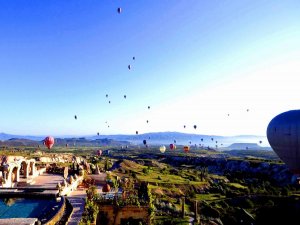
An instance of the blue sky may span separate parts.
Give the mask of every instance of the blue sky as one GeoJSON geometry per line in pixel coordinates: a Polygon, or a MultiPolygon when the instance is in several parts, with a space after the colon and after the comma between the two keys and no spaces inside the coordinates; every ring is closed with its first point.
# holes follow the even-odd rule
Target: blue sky
{"type": "Polygon", "coordinates": [[[272,118],[283,111],[300,108],[300,90],[297,84],[300,80],[300,2],[291,0],[281,1],[262,0],[258,1],[168,0],[145,0],[141,1],[125,0],[74,0],[70,1],[58,0],[17,0],[15,1],[0,1],[0,100],[1,104],[0,117],[0,132],[17,134],[52,135],[70,134],[72,135],[124,133],[128,134],[161,131],[174,131],[221,135],[252,134],[265,135],[267,125],[272,118]],[[117,7],[122,7],[122,14],[117,13],[117,7]],[[197,123],[197,131],[191,127],[197,123]],[[126,67],[131,64],[131,71],[126,67]],[[74,119],[75,113],[79,119],[74,119]]]}

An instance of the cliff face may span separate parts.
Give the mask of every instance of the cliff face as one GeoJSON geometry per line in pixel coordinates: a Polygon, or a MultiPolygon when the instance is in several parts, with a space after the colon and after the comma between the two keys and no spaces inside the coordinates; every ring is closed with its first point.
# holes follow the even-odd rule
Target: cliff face
{"type": "Polygon", "coordinates": [[[200,157],[196,157],[166,156],[164,161],[173,165],[178,166],[182,164],[186,164],[193,165],[201,167],[202,166],[208,167],[208,172],[223,175],[233,173],[240,173],[242,178],[246,179],[261,178],[267,178],[275,182],[280,185],[285,185],[291,183],[294,177],[292,173],[289,171],[288,167],[284,164],[246,160],[232,159],[220,158],[200,157]]]}

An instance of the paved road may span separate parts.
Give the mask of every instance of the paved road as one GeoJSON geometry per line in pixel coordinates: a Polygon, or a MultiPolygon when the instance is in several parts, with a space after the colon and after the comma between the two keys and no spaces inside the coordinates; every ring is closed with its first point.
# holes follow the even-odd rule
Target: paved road
{"type": "Polygon", "coordinates": [[[70,219],[69,220],[68,225],[78,225],[84,211],[85,202],[86,194],[86,189],[79,189],[77,190],[72,192],[67,198],[70,202],[73,207],[73,212],[70,219]]]}

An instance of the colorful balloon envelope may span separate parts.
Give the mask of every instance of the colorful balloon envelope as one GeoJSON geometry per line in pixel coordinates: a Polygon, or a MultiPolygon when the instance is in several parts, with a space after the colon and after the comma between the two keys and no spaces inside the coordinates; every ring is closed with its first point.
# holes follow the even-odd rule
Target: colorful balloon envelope
{"type": "Polygon", "coordinates": [[[166,151],[166,147],[164,146],[160,146],[159,150],[160,150],[161,153],[164,153],[166,151]]]}
{"type": "Polygon", "coordinates": [[[184,146],[183,150],[187,153],[188,151],[189,153],[190,147],[189,146],[184,146]]]}
{"type": "Polygon", "coordinates": [[[54,144],[54,138],[50,136],[46,137],[44,140],[45,146],[49,149],[51,149],[54,144]]]}
{"type": "Polygon", "coordinates": [[[176,145],[171,143],[169,146],[171,150],[175,150],[176,149],[176,145]]]}
{"type": "Polygon", "coordinates": [[[97,155],[100,156],[102,155],[102,150],[100,149],[98,150],[97,151],[97,155]]]}

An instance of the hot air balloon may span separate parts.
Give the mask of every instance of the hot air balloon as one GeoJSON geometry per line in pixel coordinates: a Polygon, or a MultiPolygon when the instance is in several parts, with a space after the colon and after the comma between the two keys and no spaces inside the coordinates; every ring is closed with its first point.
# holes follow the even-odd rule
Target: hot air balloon
{"type": "Polygon", "coordinates": [[[230,114],[227,114],[227,116],[230,116],[230,114]]]}
{"type": "Polygon", "coordinates": [[[100,134],[98,131],[97,133],[98,137],[100,134]]]}
{"type": "Polygon", "coordinates": [[[138,131],[136,131],[136,134],[138,134],[138,131]]]}
{"type": "Polygon", "coordinates": [[[112,101],[109,101],[109,105],[111,102],[112,101]]]}
{"type": "Polygon", "coordinates": [[[143,144],[146,145],[147,143],[147,141],[145,140],[143,140],[143,144]]]}
{"type": "Polygon", "coordinates": [[[106,98],[108,98],[108,94],[106,94],[106,98]]]}
{"type": "Polygon", "coordinates": [[[150,106],[148,106],[148,109],[150,109],[150,106]]]}
{"type": "Polygon", "coordinates": [[[128,96],[124,95],[124,99],[126,99],[126,97],[128,96]]]}
{"type": "Polygon", "coordinates": [[[98,150],[97,151],[97,155],[100,156],[102,155],[102,150],[100,149],[98,150]]]}
{"type": "Polygon", "coordinates": [[[131,70],[131,65],[128,65],[128,69],[131,70]]]}
{"type": "Polygon", "coordinates": [[[149,123],[148,119],[146,122],[149,123]]]}
{"type": "Polygon", "coordinates": [[[173,145],[172,142],[169,146],[172,151],[174,149],[175,151],[176,147],[174,143],[173,145]]]}
{"type": "Polygon", "coordinates": [[[111,188],[109,184],[106,183],[103,187],[102,190],[102,192],[110,192],[111,188]]]}
{"type": "Polygon", "coordinates": [[[299,140],[300,134],[300,110],[292,110],[290,111],[284,112],[274,117],[270,122],[267,128],[267,137],[270,144],[272,148],[282,161],[287,165],[291,172],[296,175],[300,175],[300,144],[299,140]]]}
{"type": "Polygon", "coordinates": [[[215,138],[211,138],[212,142],[214,139],[215,138]]]}
{"type": "Polygon", "coordinates": [[[245,111],[249,112],[249,109],[248,109],[245,111]]]}
{"type": "Polygon", "coordinates": [[[133,60],[135,60],[135,57],[133,57],[133,60]]]}
{"type": "Polygon", "coordinates": [[[203,138],[201,138],[202,143],[203,142],[203,138]]]}
{"type": "Polygon", "coordinates": [[[184,128],[186,128],[186,125],[184,125],[184,128]]]}
{"type": "Polygon", "coordinates": [[[184,146],[183,150],[187,153],[188,151],[189,153],[190,147],[189,146],[184,146]]]}
{"type": "Polygon", "coordinates": [[[77,121],[77,115],[76,115],[74,117],[77,121]]]}
{"type": "Polygon", "coordinates": [[[122,10],[123,9],[119,7],[117,10],[118,13],[121,14],[122,10]]]}
{"type": "Polygon", "coordinates": [[[161,145],[159,149],[161,153],[164,153],[166,150],[166,148],[163,144],[162,147],[161,145]]]}
{"type": "Polygon", "coordinates": [[[176,140],[174,140],[174,143],[176,143],[176,140]]]}
{"type": "Polygon", "coordinates": [[[197,125],[192,126],[194,127],[195,130],[197,127],[197,125]]]}
{"type": "Polygon", "coordinates": [[[260,139],[259,143],[262,144],[262,141],[260,139]]]}
{"type": "Polygon", "coordinates": [[[51,149],[54,144],[54,138],[50,136],[49,136],[45,138],[44,141],[45,144],[48,149],[51,149]]]}

